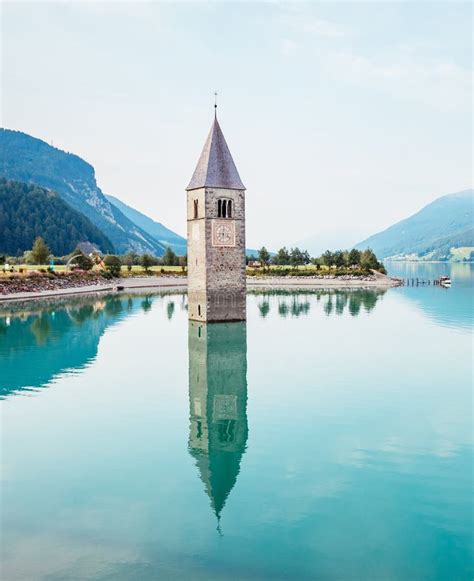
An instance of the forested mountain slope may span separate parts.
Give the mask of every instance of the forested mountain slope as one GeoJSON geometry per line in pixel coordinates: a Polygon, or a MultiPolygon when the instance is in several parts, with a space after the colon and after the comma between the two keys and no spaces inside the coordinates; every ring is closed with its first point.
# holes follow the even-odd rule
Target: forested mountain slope
{"type": "Polygon", "coordinates": [[[118,253],[124,253],[130,250],[140,253],[146,252],[161,256],[166,249],[151,236],[133,223],[117,208],[108,201],[96,182],[94,168],[80,157],[53,147],[41,140],[21,132],[0,128],[0,175],[9,179],[35,184],[55,191],[73,208],[82,213],[109,238],[118,253]]]}
{"type": "Polygon", "coordinates": [[[113,251],[113,246],[109,239],[84,215],[72,208],[55,193],[35,185],[5,179],[0,177],[0,254],[20,255],[26,250],[31,249],[35,238],[41,235],[54,255],[63,256],[73,251],[78,242],[88,241],[94,243],[104,253],[113,251]]]}

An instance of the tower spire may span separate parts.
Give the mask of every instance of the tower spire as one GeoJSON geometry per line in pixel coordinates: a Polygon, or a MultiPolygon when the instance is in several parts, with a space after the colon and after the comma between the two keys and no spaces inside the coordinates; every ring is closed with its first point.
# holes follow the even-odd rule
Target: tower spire
{"type": "Polygon", "coordinates": [[[240,190],[246,190],[241,180],[227,144],[217,119],[217,93],[215,93],[215,118],[202,151],[197,165],[190,182],[186,190],[191,190],[206,187],[222,188],[240,190]]]}

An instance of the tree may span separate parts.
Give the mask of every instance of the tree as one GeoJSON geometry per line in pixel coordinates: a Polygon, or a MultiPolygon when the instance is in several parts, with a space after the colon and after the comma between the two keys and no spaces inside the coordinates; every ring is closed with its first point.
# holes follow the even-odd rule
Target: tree
{"type": "Polygon", "coordinates": [[[311,264],[313,264],[316,268],[316,270],[320,270],[321,266],[323,263],[323,258],[321,257],[314,257],[312,258],[311,259],[311,264]]]}
{"type": "Polygon", "coordinates": [[[127,268],[128,272],[130,273],[132,269],[133,265],[139,262],[139,257],[135,254],[133,252],[129,252],[123,257],[122,262],[127,268]]]}
{"type": "Polygon", "coordinates": [[[311,257],[308,251],[307,250],[303,250],[305,251],[302,251],[302,260],[304,265],[306,265],[310,263],[311,261],[311,257]]]}
{"type": "Polygon", "coordinates": [[[335,252],[333,256],[334,258],[334,263],[337,268],[339,268],[343,267],[345,263],[343,251],[339,250],[335,252]]]}
{"type": "Polygon", "coordinates": [[[278,251],[274,258],[274,263],[278,265],[289,265],[290,263],[290,254],[287,248],[283,247],[278,250],[278,251]]]}
{"type": "Polygon", "coordinates": [[[330,268],[334,263],[334,257],[333,253],[329,250],[326,250],[322,256],[323,262],[324,264],[330,268]]]}
{"type": "Polygon", "coordinates": [[[31,252],[32,258],[35,264],[40,265],[46,264],[48,258],[50,254],[50,251],[48,247],[42,237],[38,236],[35,240],[31,252]]]}
{"type": "Polygon", "coordinates": [[[360,262],[361,267],[368,269],[380,270],[381,265],[378,261],[376,256],[372,250],[368,248],[362,252],[360,262]]]}
{"type": "Polygon", "coordinates": [[[167,248],[162,258],[163,264],[163,265],[168,266],[172,266],[176,264],[177,259],[176,255],[170,247],[167,247],[167,248]]]}
{"type": "Polygon", "coordinates": [[[153,257],[151,255],[147,254],[143,254],[140,262],[147,273],[149,269],[149,268],[154,265],[155,261],[153,257]]]}
{"type": "Polygon", "coordinates": [[[304,259],[303,254],[299,248],[297,247],[291,249],[290,254],[290,265],[296,268],[301,265],[304,264],[304,259]]]}
{"type": "Polygon", "coordinates": [[[352,249],[349,253],[348,260],[348,265],[351,266],[356,266],[360,265],[361,256],[361,252],[360,251],[356,249],[352,249]]]}
{"type": "Polygon", "coordinates": [[[120,275],[121,269],[121,261],[119,257],[115,255],[107,255],[104,260],[104,263],[107,269],[113,276],[117,277],[120,275]]]}
{"type": "Polygon", "coordinates": [[[259,260],[264,268],[267,266],[270,260],[270,255],[268,251],[265,246],[261,246],[263,247],[259,250],[259,260]]]}

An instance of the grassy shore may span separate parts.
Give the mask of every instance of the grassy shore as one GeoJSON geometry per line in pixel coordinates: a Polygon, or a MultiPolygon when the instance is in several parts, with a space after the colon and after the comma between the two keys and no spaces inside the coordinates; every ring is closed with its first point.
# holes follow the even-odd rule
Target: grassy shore
{"type": "MultiPolygon", "coordinates": [[[[49,265],[38,265],[23,264],[19,265],[14,265],[14,272],[9,271],[5,272],[0,269],[0,276],[8,277],[12,274],[19,275],[23,274],[26,275],[33,272],[37,272],[44,273],[48,272],[49,265]]],[[[156,275],[167,274],[179,275],[183,273],[183,270],[181,266],[153,266],[148,268],[148,274],[156,275]]],[[[124,277],[131,276],[143,276],[147,274],[144,268],[140,265],[133,265],[130,271],[127,266],[122,266],[120,276],[124,277]]],[[[69,268],[64,265],[54,265],[54,272],[61,273],[70,272],[72,268],[69,268]]],[[[90,272],[97,273],[101,272],[98,267],[94,267],[90,272]]]]}
{"type": "MultiPolygon", "coordinates": [[[[369,270],[360,268],[353,268],[343,267],[339,268],[322,265],[318,268],[313,265],[308,265],[296,267],[271,265],[265,268],[246,267],[247,276],[255,277],[270,276],[290,276],[294,277],[305,276],[345,276],[349,275],[358,276],[365,276],[371,274],[369,270]]],[[[187,275],[186,270],[181,266],[163,266],[159,265],[149,267],[147,272],[141,265],[133,265],[130,270],[128,266],[121,266],[120,277],[134,276],[155,275],[187,275]]],[[[26,275],[32,272],[48,272],[49,265],[39,265],[22,264],[14,266],[13,274],[22,274],[26,275]]],[[[54,272],[59,273],[69,272],[72,270],[64,265],[54,265],[54,272]]],[[[10,271],[4,272],[0,269],[0,276],[8,276],[13,273],[10,271]]],[[[97,273],[102,271],[96,265],[91,272],[97,273]]]]}

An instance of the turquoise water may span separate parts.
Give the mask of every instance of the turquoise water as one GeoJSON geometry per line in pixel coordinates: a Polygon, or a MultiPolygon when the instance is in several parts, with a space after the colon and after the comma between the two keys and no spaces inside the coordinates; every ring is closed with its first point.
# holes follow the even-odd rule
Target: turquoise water
{"type": "MultiPolygon", "coordinates": [[[[2,580],[139,580],[171,579],[234,580],[295,579],[400,581],[472,579],[472,363],[473,271],[470,265],[454,265],[452,289],[436,287],[400,288],[382,292],[364,291],[248,294],[248,323],[205,326],[188,323],[185,294],[160,294],[100,296],[0,306],[0,406],[2,410],[2,580]]],[[[419,267],[393,265],[393,274],[434,278],[450,266],[434,265],[419,267]]]]}

